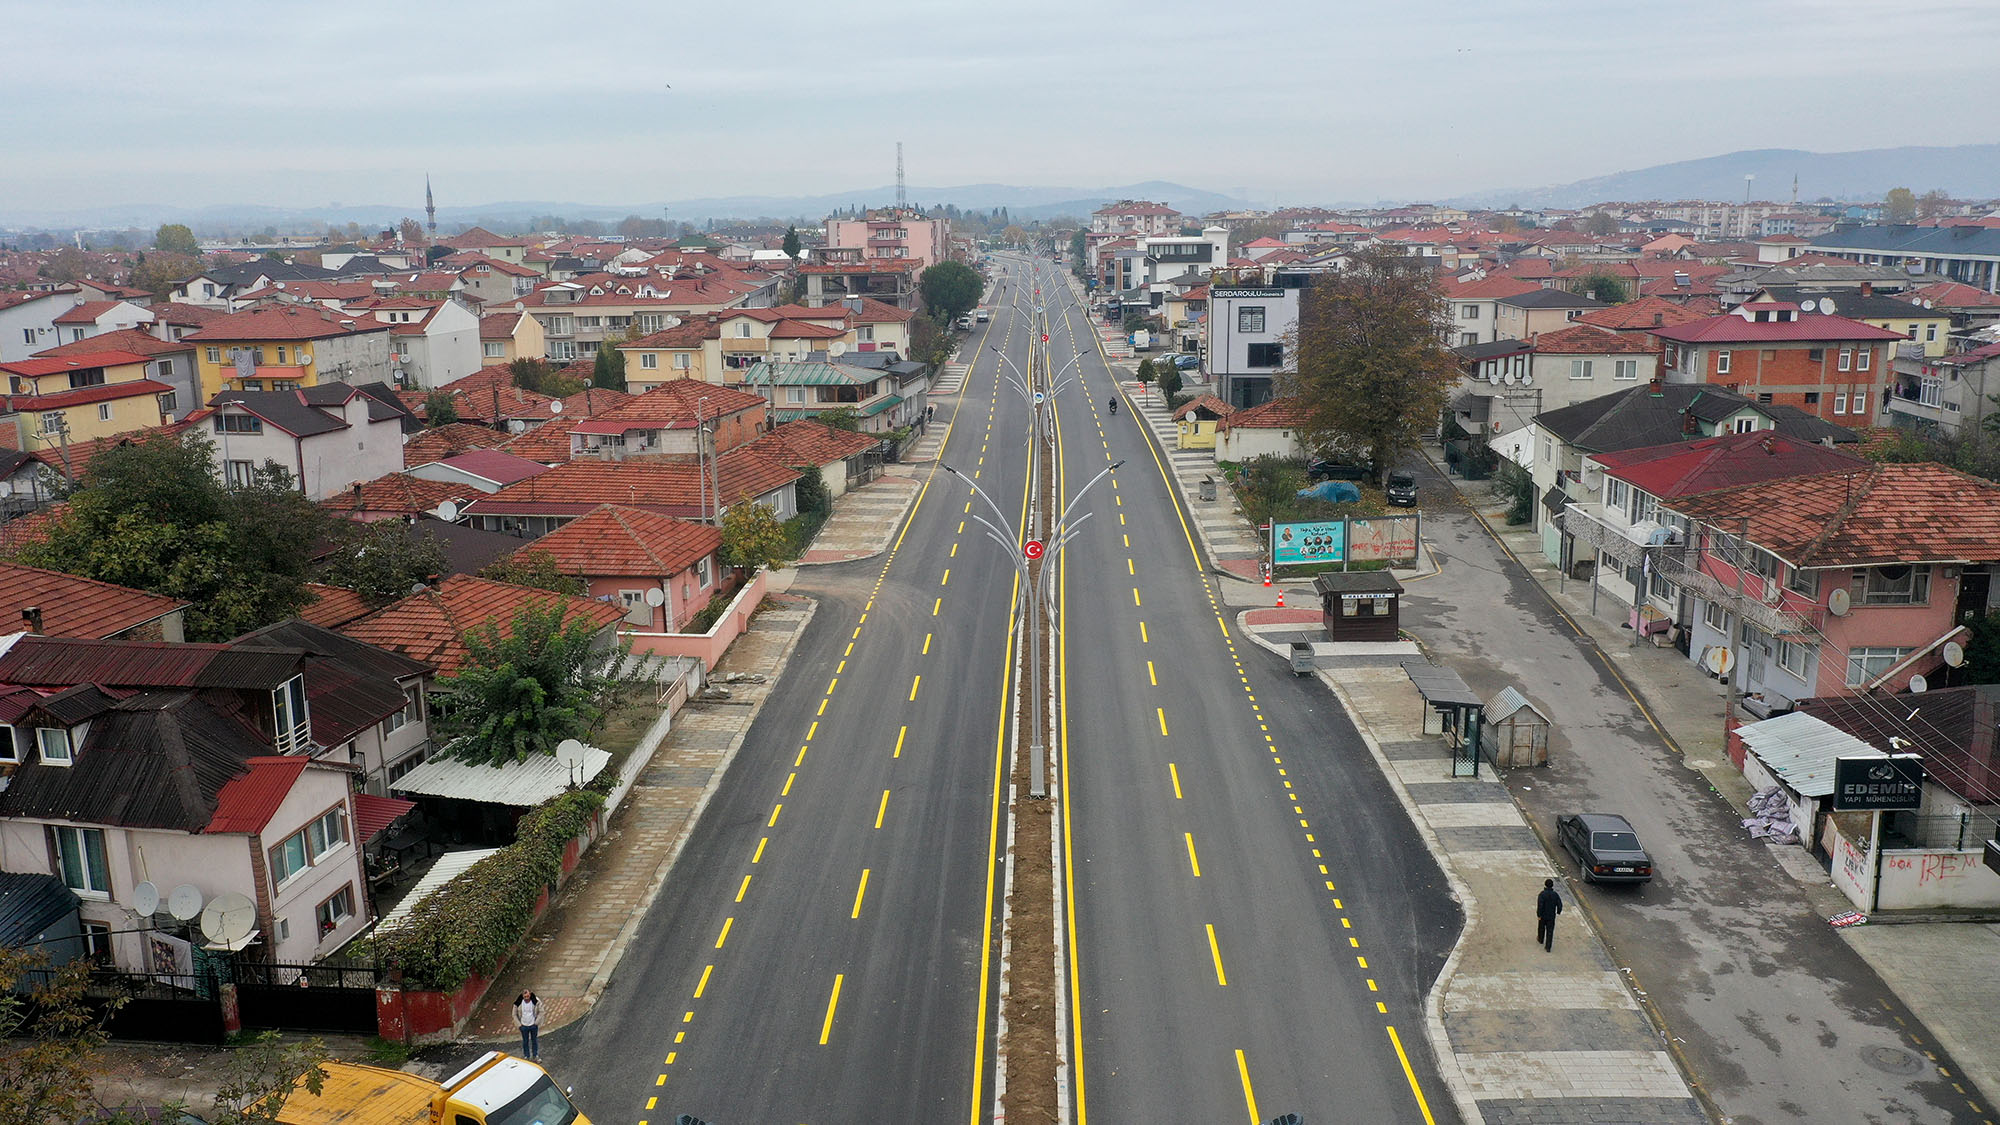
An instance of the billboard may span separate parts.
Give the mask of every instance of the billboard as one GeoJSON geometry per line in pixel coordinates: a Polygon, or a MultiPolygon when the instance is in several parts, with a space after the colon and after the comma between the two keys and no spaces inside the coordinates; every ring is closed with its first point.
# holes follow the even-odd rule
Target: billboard
{"type": "Polygon", "coordinates": [[[1420,517],[1412,515],[1349,520],[1346,532],[1347,561],[1381,560],[1386,561],[1413,560],[1418,556],[1418,529],[1420,517]]]}
{"type": "Polygon", "coordinates": [[[1832,808],[1836,811],[1901,811],[1918,809],[1922,803],[1924,771],[1919,755],[1906,754],[1876,757],[1843,757],[1836,759],[1832,808]]]}
{"type": "Polygon", "coordinates": [[[1345,520],[1334,520],[1275,524],[1272,529],[1272,560],[1275,565],[1294,565],[1310,563],[1342,562],[1345,558],[1345,520]]]}

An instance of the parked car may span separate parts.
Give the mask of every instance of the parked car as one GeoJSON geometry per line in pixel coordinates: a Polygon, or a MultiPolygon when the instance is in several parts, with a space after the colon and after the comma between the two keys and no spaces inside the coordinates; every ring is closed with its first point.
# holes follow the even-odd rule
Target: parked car
{"type": "Polygon", "coordinates": [[[975,316],[976,321],[980,323],[987,323],[990,319],[990,310],[983,307],[977,310],[975,316]]]}
{"type": "Polygon", "coordinates": [[[1578,813],[1559,816],[1557,827],[1558,841],[1579,864],[1585,882],[1645,882],[1652,879],[1654,872],[1652,861],[1629,822],[1620,815],[1606,813],[1578,813]]]}
{"type": "Polygon", "coordinates": [[[1199,357],[1187,354],[1180,354],[1169,357],[1176,368],[1184,371],[1198,369],[1200,365],[1199,357]]]}
{"type": "Polygon", "coordinates": [[[973,326],[973,320],[971,314],[964,314],[959,317],[956,322],[958,328],[964,330],[970,330],[973,326]]]}
{"type": "Polygon", "coordinates": [[[1359,481],[1368,479],[1371,474],[1367,467],[1332,458],[1320,457],[1309,461],[1307,468],[1308,479],[1312,481],[1338,480],[1359,481]]]}
{"type": "Polygon", "coordinates": [[[1390,474],[1385,490],[1387,500],[1391,505],[1402,506],[1415,506],[1418,493],[1418,487],[1415,475],[1405,471],[1397,471],[1390,474]]]}

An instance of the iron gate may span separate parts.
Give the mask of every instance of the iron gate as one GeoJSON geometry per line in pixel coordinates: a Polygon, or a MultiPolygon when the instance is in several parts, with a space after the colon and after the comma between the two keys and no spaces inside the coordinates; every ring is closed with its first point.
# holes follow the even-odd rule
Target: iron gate
{"type": "Polygon", "coordinates": [[[240,1017],[244,1028],[374,1034],[377,1030],[376,970],[373,964],[252,962],[238,959],[231,968],[236,987],[240,1017]]]}

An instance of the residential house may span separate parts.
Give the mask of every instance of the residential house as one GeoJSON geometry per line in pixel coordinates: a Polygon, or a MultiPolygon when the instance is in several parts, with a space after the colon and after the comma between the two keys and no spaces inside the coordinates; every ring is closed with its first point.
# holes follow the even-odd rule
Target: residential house
{"type": "Polygon", "coordinates": [[[392,378],[390,325],[365,316],[342,315],[324,307],[269,306],[251,309],[216,318],[184,339],[198,347],[201,386],[231,391],[280,391],[329,383],[389,382],[392,378]]]}
{"type": "Polygon", "coordinates": [[[1310,285],[1310,275],[1285,271],[1274,276],[1271,284],[1229,285],[1211,284],[1207,339],[1205,353],[1209,374],[1217,382],[1217,396],[1238,409],[1260,405],[1273,398],[1275,376],[1286,364],[1284,337],[1296,330],[1303,291],[1310,285]]]}
{"type": "Polygon", "coordinates": [[[852,349],[861,352],[889,351],[907,357],[911,344],[911,323],[917,314],[912,310],[863,296],[847,298],[843,303],[851,315],[853,339],[852,349]]]}
{"type": "Polygon", "coordinates": [[[1877,294],[1865,283],[1858,291],[1818,289],[1794,286],[1764,286],[1749,302],[1787,302],[1798,305],[1803,312],[1836,315],[1903,335],[1906,342],[1896,346],[1894,358],[1916,360],[1946,356],[1951,350],[1952,314],[1946,310],[1927,308],[1896,295],[1877,294]]]}
{"type": "Polygon", "coordinates": [[[428,725],[432,666],[396,652],[358,641],[328,627],[295,618],[250,632],[230,642],[235,646],[304,652],[307,707],[313,715],[313,740],[326,749],[317,755],[323,760],[342,762],[358,770],[365,793],[386,797],[390,783],[428,759],[432,748],[428,725]],[[365,702],[366,710],[353,710],[365,702]]]}
{"type": "Polygon", "coordinates": [[[879,440],[871,436],[827,426],[815,420],[802,418],[773,427],[749,442],[747,448],[773,463],[801,471],[816,470],[829,496],[837,497],[873,478],[880,469],[883,446],[879,440]]]}
{"type": "Polygon", "coordinates": [[[543,280],[542,274],[529,265],[489,257],[475,252],[464,252],[448,256],[438,264],[457,272],[461,292],[483,305],[506,302],[525,295],[543,280]]]}
{"type": "Polygon", "coordinates": [[[1495,298],[1494,328],[1496,338],[1530,340],[1536,335],[1566,328],[1582,314],[1607,307],[1607,303],[1562,289],[1539,288],[1495,298]]]}
{"type": "Polygon", "coordinates": [[[417,477],[408,472],[394,472],[369,480],[357,480],[319,502],[321,507],[342,517],[368,523],[391,519],[410,521],[426,518],[442,520],[447,510],[455,516],[469,503],[490,491],[457,479],[446,480],[417,477]]]}
{"type": "Polygon", "coordinates": [[[40,351],[63,342],[55,323],[55,319],[81,303],[82,298],[74,289],[51,291],[28,291],[0,292],[0,363],[26,359],[40,351]]]}
{"type": "Polygon", "coordinates": [[[1253,407],[1235,409],[1216,420],[1215,458],[1219,462],[1241,462],[1265,455],[1299,459],[1309,452],[1302,443],[1299,432],[1306,419],[1305,402],[1298,395],[1267,400],[1253,407]]]}
{"type": "Polygon", "coordinates": [[[441,386],[478,371],[482,366],[481,317],[456,300],[399,296],[350,302],[346,310],[357,315],[370,315],[389,326],[394,382],[400,387],[427,388],[441,386]]]}
{"type": "Polygon", "coordinates": [[[1145,272],[1142,282],[1145,286],[1152,287],[1192,274],[1204,276],[1227,263],[1229,234],[1226,228],[1214,226],[1204,229],[1199,236],[1167,235],[1150,235],[1140,239],[1139,249],[1145,256],[1145,272]]]}
{"type": "Polygon", "coordinates": [[[179,642],[184,640],[184,603],[174,599],[100,581],[9,562],[0,562],[0,619],[8,629],[36,635],[104,640],[119,639],[179,642]]]}
{"type": "Polygon", "coordinates": [[[38,453],[70,444],[159,426],[163,416],[183,407],[173,386],[147,378],[148,356],[121,351],[99,351],[59,357],[36,358],[0,363],[0,377],[6,378],[8,391],[0,408],[0,446],[38,453]]]}
{"type": "Polygon", "coordinates": [[[546,284],[504,307],[487,312],[524,310],[541,322],[547,358],[565,363],[592,355],[602,341],[621,342],[630,329],[645,335],[666,329],[669,319],[762,303],[768,282],[697,276],[682,280],[647,277],[625,277],[601,273],[546,284]]]}
{"type": "Polygon", "coordinates": [[[2000,394],[2000,341],[1958,354],[1933,359],[1896,360],[1893,383],[1886,392],[1887,420],[1894,425],[1928,435],[1958,436],[1966,433],[1983,434],[1994,411],[1994,395],[2000,394]]]}
{"type": "Polygon", "coordinates": [[[197,381],[198,374],[194,346],[176,341],[164,341],[138,329],[121,329],[43,350],[34,358],[71,358],[106,351],[118,351],[147,357],[144,377],[172,388],[171,399],[162,397],[161,415],[178,417],[196,409],[206,400],[197,381]]]}
{"type": "Polygon", "coordinates": [[[539,320],[525,311],[509,310],[482,315],[479,321],[480,355],[483,364],[505,364],[521,358],[542,358],[546,353],[546,340],[539,320]]]}
{"type": "Polygon", "coordinates": [[[127,972],[155,972],[156,964],[139,935],[155,921],[132,914],[136,884],[194,885],[208,901],[226,893],[242,894],[255,905],[256,922],[249,957],[302,963],[330,953],[363,931],[371,919],[353,801],[358,772],[342,750],[407,704],[400,686],[340,660],[252,642],[202,645],[17,636],[0,656],[0,750],[11,759],[7,786],[0,793],[0,870],[56,873],[82,901],[82,918],[91,950],[127,972]]]}
{"type": "Polygon", "coordinates": [[[808,250],[808,261],[796,270],[805,285],[803,303],[811,308],[841,303],[851,298],[870,298],[901,309],[914,310],[917,306],[916,276],[921,269],[913,259],[865,258],[857,251],[835,247],[821,247],[808,250]]]}
{"type": "Polygon", "coordinates": [[[436,245],[462,252],[472,252],[498,261],[519,265],[524,264],[528,249],[535,244],[530,239],[496,234],[482,227],[475,226],[461,234],[438,239],[436,245]]]}
{"type": "Polygon", "coordinates": [[[1858,428],[1875,424],[1873,391],[1890,373],[1890,343],[1903,339],[1903,334],[1823,312],[1806,312],[1790,302],[1748,302],[1726,314],[1650,331],[1664,344],[1663,365],[1671,382],[1707,382],[1736,389],[1761,401],[1793,406],[1837,424],[1858,428]]]}
{"type": "Polygon", "coordinates": [[[1122,200],[1099,208],[1091,214],[1091,232],[1101,234],[1109,233],[1132,236],[1158,236],[1176,233],[1180,226],[1181,213],[1163,203],[1137,200],[1122,200]]]}
{"type": "Polygon", "coordinates": [[[2000,293],[2000,228],[1965,226],[1866,225],[1842,223],[1829,232],[1811,240],[1812,251],[1875,266],[1889,267],[1908,274],[1936,275],[1992,293],[2000,293]]]}
{"type": "Polygon", "coordinates": [[[769,428],[769,406],[764,398],[734,387],[704,383],[693,379],[677,379],[665,383],[618,406],[571,425],[571,457],[616,460],[649,456],[686,458],[723,453],[748,443],[769,428]]]}
{"type": "Polygon", "coordinates": [[[150,326],[156,317],[146,306],[124,299],[86,300],[66,310],[54,318],[53,324],[61,338],[58,343],[74,343],[105,334],[125,330],[142,330],[150,326]]]}
{"type": "Polygon", "coordinates": [[[226,312],[234,310],[237,296],[271,286],[274,282],[325,281],[339,278],[336,271],[301,263],[295,264],[260,257],[232,265],[212,267],[174,287],[168,294],[169,302],[213,308],[226,312]]]}
{"type": "Polygon", "coordinates": [[[321,500],[346,490],[353,482],[371,480],[402,468],[402,426],[409,414],[393,393],[379,383],[363,386],[329,383],[290,391],[226,391],[211,402],[214,412],[207,425],[213,432],[218,475],[228,486],[248,484],[256,471],[271,461],[291,472],[295,486],[310,499],[321,500]]]}
{"type": "Polygon", "coordinates": [[[2000,322],[2000,295],[1956,282],[1937,282],[1904,291],[1895,296],[1926,308],[1944,311],[1951,316],[1954,332],[1974,331],[2000,322]]]}
{"type": "Polygon", "coordinates": [[[529,537],[543,535],[605,503],[621,504],[679,518],[719,524],[717,493],[722,511],[745,502],[762,504],[783,520],[797,514],[794,485],[800,474],[744,447],[720,453],[712,473],[706,464],[692,460],[645,458],[620,461],[581,459],[555,465],[550,471],[502,488],[498,493],[473,503],[467,512],[473,527],[529,537]]]}
{"type": "Polygon", "coordinates": [[[491,494],[508,485],[546,471],[546,465],[496,449],[475,449],[435,462],[411,467],[406,474],[417,479],[435,481],[461,488],[469,488],[483,494],[491,494]]]}
{"type": "Polygon", "coordinates": [[[949,257],[950,225],[948,220],[927,218],[920,212],[905,209],[885,208],[872,210],[861,219],[829,219],[825,225],[825,246],[861,250],[864,261],[880,259],[914,263],[920,269],[944,261],[949,257]]]}
{"type": "Polygon", "coordinates": [[[776,422],[816,416],[839,407],[852,410],[859,416],[862,432],[878,434],[914,423],[925,412],[921,370],[914,373],[892,371],[839,360],[828,362],[760,362],[745,372],[741,387],[766,399],[776,422]],[[918,385],[914,394],[905,394],[906,385],[914,380],[918,385]]]}
{"type": "Polygon", "coordinates": [[[609,649],[624,611],[623,607],[590,598],[572,596],[460,574],[445,578],[433,588],[412,594],[338,627],[339,634],[393,652],[433,668],[439,677],[456,675],[471,656],[462,639],[467,631],[492,625],[504,636],[510,635],[513,622],[524,610],[559,607],[567,620],[583,619],[597,628],[597,646],[609,649]]]}
{"type": "Polygon", "coordinates": [[[514,557],[525,561],[538,555],[551,561],[559,572],[582,577],[589,597],[624,608],[621,630],[643,634],[678,633],[722,591],[721,529],[628,506],[604,504],[524,547],[514,557]]]}
{"type": "Polygon", "coordinates": [[[1190,354],[1201,354],[1206,342],[1208,305],[1211,288],[1206,283],[1183,287],[1170,288],[1162,305],[1161,315],[1166,327],[1174,335],[1174,345],[1178,350],[1190,354]]]}
{"type": "Polygon", "coordinates": [[[489,427],[460,422],[456,422],[422,430],[407,437],[403,446],[404,468],[438,461],[475,449],[495,448],[508,441],[508,435],[489,427]]]}
{"type": "Polygon", "coordinates": [[[2000,555],[2000,485],[1931,463],[1890,463],[1699,493],[1672,501],[1670,513],[1687,521],[1686,565],[1706,576],[1692,583],[1702,607],[1693,632],[1693,645],[1736,645],[1739,686],[1776,708],[1806,698],[1905,690],[1914,676],[1936,675],[1944,666],[1943,645],[1968,640],[1967,626],[1993,609],[1992,570],[2000,555]]]}
{"type": "Polygon", "coordinates": [[[1573,323],[1623,333],[1645,333],[1655,328],[1676,326],[1714,315],[1716,310],[1704,311],[1664,297],[1647,296],[1631,301],[1585,312],[1577,316],[1573,323]]]}
{"type": "Polygon", "coordinates": [[[1448,276],[1439,279],[1438,288],[1451,313],[1452,323],[1447,341],[1450,346],[1459,347],[1492,343],[1502,338],[1498,330],[1498,299],[1541,290],[1541,286],[1531,282],[1497,276],[1480,276],[1466,282],[1448,276]]]}
{"type": "Polygon", "coordinates": [[[462,423],[475,423],[510,433],[521,433],[547,422],[557,414],[549,408],[558,399],[516,386],[509,365],[498,364],[488,366],[430,391],[404,391],[401,400],[420,417],[424,416],[429,395],[441,391],[450,396],[456,420],[462,423]]]}
{"type": "Polygon", "coordinates": [[[1465,371],[1451,405],[1462,428],[1488,439],[1530,424],[1537,414],[1610,393],[1658,376],[1659,344],[1646,334],[1621,333],[1586,325],[1574,325],[1538,336],[1531,342],[1504,340],[1454,349],[1465,371]]]}

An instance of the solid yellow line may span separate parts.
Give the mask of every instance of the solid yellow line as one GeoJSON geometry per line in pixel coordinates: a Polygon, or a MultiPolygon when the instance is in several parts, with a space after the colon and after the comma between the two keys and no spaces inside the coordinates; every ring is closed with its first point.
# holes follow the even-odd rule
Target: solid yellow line
{"type": "Polygon", "coordinates": [[[1228,986],[1219,950],[1219,946],[1213,925],[1209,923],[1206,927],[1208,940],[1217,977],[1219,986],[1228,986]]]}
{"type": "Polygon", "coordinates": [[[1235,1055],[1250,1121],[1255,1125],[1259,1125],[1264,1121],[1258,1109],[1244,1053],[1241,1049],[1236,1049],[1235,1055]]]}
{"type": "Polygon", "coordinates": [[[735,901],[739,903],[743,901],[751,881],[751,876],[746,874],[743,879],[736,896],[735,901]]]}
{"type": "Polygon", "coordinates": [[[715,948],[722,948],[733,924],[733,916],[726,918],[715,942],[715,948]]]}
{"type": "Polygon", "coordinates": [[[1161,736],[1168,736],[1169,732],[1165,718],[1163,708],[1156,708],[1156,713],[1158,720],[1161,736]]]}
{"type": "Polygon", "coordinates": [[[931,646],[933,638],[933,633],[927,633],[920,655],[927,655],[931,646]]]}
{"type": "Polygon", "coordinates": [[[1199,865],[1194,842],[1191,833],[1184,833],[1187,849],[1192,871],[1194,877],[1200,877],[1199,865]]]}
{"type": "Polygon", "coordinates": [[[1149,683],[1153,686],[1158,686],[1157,676],[1153,660],[1148,660],[1147,665],[1149,677],[1149,683]]]}
{"type": "Polygon", "coordinates": [[[754,864],[760,862],[764,850],[769,841],[769,837],[762,837],[753,855],[751,862],[754,864]]]}
{"type": "Polygon", "coordinates": [[[1390,1038],[1423,1118],[1427,1125],[1435,1125],[1435,1120],[1429,1108],[1418,1080],[1414,1073],[1396,1030],[1393,1026],[1387,1026],[1386,1030],[1390,1038]]]}
{"type": "Polygon", "coordinates": [[[714,968],[714,964],[709,964],[705,968],[703,973],[694,992],[694,997],[698,999],[702,997],[706,986],[714,968]]]}
{"type": "Polygon", "coordinates": [[[1183,799],[1180,780],[1178,777],[1177,769],[1174,763],[1170,762],[1168,764],[1171,778],[1176,799],[1183,799]]]}
{"type": "Polygon", "coordinates": [[[870,869],[864,868],[857,889],[851,914],[851,918],[858,919],[870,874],[870,869]]]}
{"type": "Polygon", "coordinates": [[[891,790],[885,789],[882,794],[877,816],[873,827],[879,830],[883,825],[886,812],[886,807],[889,801],[891,790]]]}
{"type": "Polygon", "coordinates": [[[900,727],[892,758],[899,758],[907,732],[907,725],[900,727]]]}
{"type": "Polygon", "coordinates": [[[819,1041],[820,1045],[824,1045],[828,1043],[842,985],[844,978],[844,974],[837,974],[832,990],[826,1012],[819,1041]]]}
{"type": "Polygon", "coordinates": [[[921,680],[921,674],[917,674],[914,678],[911,690],[909,696],[909,701],[913,701],[917,696],[921,680]]]}

